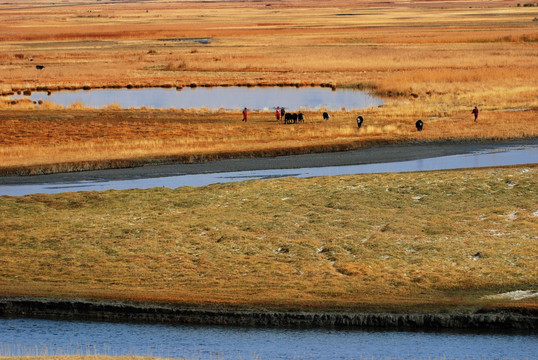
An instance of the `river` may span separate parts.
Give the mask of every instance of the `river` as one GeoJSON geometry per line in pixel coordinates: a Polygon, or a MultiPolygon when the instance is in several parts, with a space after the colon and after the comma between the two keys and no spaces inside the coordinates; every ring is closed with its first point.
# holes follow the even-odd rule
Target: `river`
{"type": "Polygon", "coordinates": [[[38,319],[5,319],[0,319],[0,356],[22,356],[75,354],[86,355],[135,355],[174,358],[205,359],[425,359],[535,359],[538,352],[538,336],[534,334],[433,332],[385,331],[320,329],[289,329],[147,324],[44,320],[38,319]]]}
{"type": "Polygon", "coordinates": [[[136,188],[142,189],[156,187],[177,188],[183,186],[203,186],[211,184],[256,179],[268,179],[282,177],[308,177],[393,172],[425,171],[530,164],[538,163],[538,145],[536,140],[502,143],[473,143],[463,144],[388,146],[333,153],[312,154],[255,159],[236,159],[196,164],[176,164],[160,166],[147,166],[138,168],[94,171],[26,177],[0,177],[0,195],[20,196],[35,193],[56,193],[74,191],[100,191],[114,189],[120,190],[136,188]]]}

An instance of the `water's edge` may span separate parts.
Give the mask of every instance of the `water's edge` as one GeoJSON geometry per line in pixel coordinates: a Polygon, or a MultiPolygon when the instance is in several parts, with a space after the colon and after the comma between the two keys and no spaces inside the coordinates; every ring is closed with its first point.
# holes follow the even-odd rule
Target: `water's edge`
{"type": "Polygon", "coordinates": [[[220,325],[266,327],[310,328],[379,328],[409,330],[519,330],[536,332],[538,328],[538,312],[530,310],[518,312],[506,310],[491,312],[480,310],[472,312],[430,313],[399,313],[297,312],[280,312],[276,311],[199,308],[192,308],[107,301],[69,300],[24,297],[0,299],[0,317],[26,317],[79,320],[146,322],[206,325],[220,325]]]}

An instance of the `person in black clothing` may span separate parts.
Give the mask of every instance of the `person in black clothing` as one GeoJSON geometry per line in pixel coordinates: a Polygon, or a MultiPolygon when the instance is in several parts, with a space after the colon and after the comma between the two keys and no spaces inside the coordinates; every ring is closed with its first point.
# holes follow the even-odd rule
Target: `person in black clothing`
{"type": "Polygon", "coordinates": [[[359,129],[361,128],[363,121],[363,117],[359,115],[356,120],[357,121],[357,125],[359,129]]]}

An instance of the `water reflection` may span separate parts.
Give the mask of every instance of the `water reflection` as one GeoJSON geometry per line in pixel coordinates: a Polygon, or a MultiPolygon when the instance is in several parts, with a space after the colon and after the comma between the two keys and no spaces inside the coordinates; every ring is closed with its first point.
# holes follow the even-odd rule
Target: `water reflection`
{"type": "Polygon", "coordinates": [[[535,334],[497,334],[373,331],[317,329],[283,329],[147,324],[101,323],[97,322],[44,320],[36,319],[0,319],[0,356],[65,355],[69,354],[86,355],[104,354],[113,356],[130,355],[153,356],[171,358],[208,359],[509,359],[533,359],[538,351],[538,341],[535,334]]]}
{"type": "MultiPolygon", "coordinates": [[[[174,88],[109,89],[102,89],[54,92],[49,95],[45,92],[35,92],[28,96],[33,101],[48,101],[66,106],[79,102],[90,107],[102,108],[108,105],[117,104],[123,108],[132,108],[147,107],[167,109],[172,108],[178,108],[240,109],[245,107],[255,110],[272,109],[278,106],[295,111],[301,109],[313,109],[326,108],[331,110],[368,108],[381,105],[384,101],[370,95],[366,92],[352,89],[339,89],[308,87],[199,87],[193,88],[187,87],[179,91],[174,88]]],[[[22,98],[27,96],[14,94],[13,98],[22,98]]]]}
{"type": "Polygon", "coordinates": [[[518,165],[534,163],[538,163],[538,145],[529,145],[521,147],[517,146],[491,150],[483,150],[461,155],[455,155],[404,161],[356,165],[314,167],[295,169],[283,169],[223,172],[168,176],[149,178],[142,178],[123,180],[108,180],[104,178],[87,179],[82,181],[41,183],[21,185],[17,184],[8,184],[0,185],[0,195],[20,196],[35,193],[58,193],[72,191],[100,191],[113,189],[122,190],[135,188],[142,189],[157,187],[177,188],[183,186],[203,186],[218,183],[223,183],[255,179],[268,179],[282,177],[315,177],[322,176],[396,172],[423,171],[495,166],[518,165]]]}

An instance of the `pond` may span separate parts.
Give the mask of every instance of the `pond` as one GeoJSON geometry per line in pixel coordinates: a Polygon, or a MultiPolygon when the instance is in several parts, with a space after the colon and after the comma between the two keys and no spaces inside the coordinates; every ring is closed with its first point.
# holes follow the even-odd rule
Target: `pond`
{"type": "Polygon", "coordinates": [[[246,108],[253,110],[267,110],[274,109],[278,106],[294,111],[302,109],[319,110],[317,109],[338,110],[344,108],[348,110],[374,107],[383,104],[382,99],[371,96],[368,92],[351,89],[333,89],[329,87],[235,87],[188,87],[180,89],[172,88],[109,89],[101,89],[51,92],[34,92],[29,95],[13,95],[12,99],[28,98],[34,101],[47,101],[65,106],[79,102],[89,107],[102,108],[108,105],[116,104],[123,108],[138,108],[142,107],[164,109],[174,108],[179,109],[198,109],[202,108],[236,110],[246,108]]]}
{"type": "Polygon", "coordinates": [[[483,333],[383,331],[361,330],[257,328],[155,324],[114,323],[81,321],[62,321],[35,319],[5,319],[0,319],[0,356],[24,356],[53,355],[108,355],[112,356],[129,355],[175,358],[204,359],[422,359],[535,359],[538,352],[538,336],[530,333],[483,333]]]}

